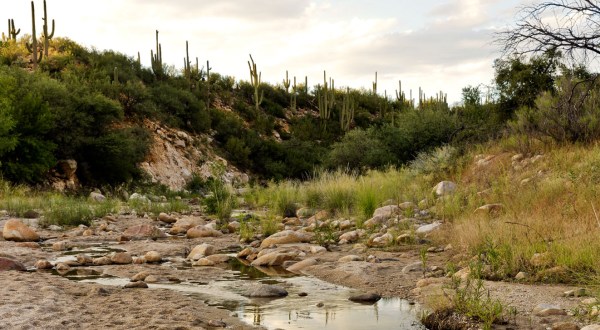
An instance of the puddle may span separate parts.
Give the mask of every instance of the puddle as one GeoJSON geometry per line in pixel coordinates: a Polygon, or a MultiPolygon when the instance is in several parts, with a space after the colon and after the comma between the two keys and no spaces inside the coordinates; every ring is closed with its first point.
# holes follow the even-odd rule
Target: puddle
{"type": "Polygon", "coordinates": [[[86,280],[90,281],[102,279],[112,278],[113,276],[105,274],[103,272],[92,269],[86,268],[78,268],[65,271],[59,271],[54,269],[50,272],[54,275],[58,275],[74,281],[86,281],[86,280]]]}
{"type": "MultiPolygon", "coordinates": [[[[372,305],[354,303],[348,300],[349,296],[357,293],[354,289],[332,284],[312,277],[298,276],[281,269],[265,269],[252,267],[235,258],[227,263],[232,275],[217,281],[195,283],[191,282],[148,284],[150,289],[157,288],[175,290],[203,301],[208,305],[229,310],[239,318],[249,324],[263,326],[269,329],[393,329],[425,329],[418,321],[419,307],[399,298],[383,299],[372,305]],[[256,282],[281,285],[290,293],[287,297],[278,299],[250,298],[241,295],[246,288],[256,282]],[[298,296],[302,292],[307,293],[307,297],[298,296]]],[[[123,286],[129,282],[128,278],[108,277],[86,278],[80,281],[116,286],[123,286]]]]}
{"type": "Polygon", "coordinates": [[[116,247],[112,245],[88,245],[84,246],[75,246],[68,250],[63,252],[62,256],[55,258],[51,263],[57,263],[61,262],[66,263],[73,262],[77,261],[77,255],[81,254],[85,254],[93,258],[101,257],[114,252],[125,252],[126,250],[116,247]]]}

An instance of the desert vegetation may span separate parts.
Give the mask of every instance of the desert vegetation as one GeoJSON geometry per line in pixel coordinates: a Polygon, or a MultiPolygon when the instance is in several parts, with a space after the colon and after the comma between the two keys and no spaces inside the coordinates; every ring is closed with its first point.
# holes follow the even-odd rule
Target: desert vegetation
{"type": "MultiPolygon", "coordinates": [[[[21,33],[11,19],[0,43],[0,209],[15,217],[41,217],[43,227],[88,225],[105,215],[130,214],[158,218],[161,213],[190,214],[194,209],[212,215],[220,231],[233,229],[241,242],[260,241],[283,230],[290,218],[318,218],[308,226],[314,243],[328,248],[339,243],[345,232],[340,223],[348,221],[361,235],[355,242],[380,251],[420,250],[424,277],[431,275],[426,266],[429,248],[449,245],[452,257],[440,275],[452,278],[449,287],[451,306],[428,318],[457,313],[490,329],[494,323],[509,322],[515,311],[486,293],[484,280],[530,283],[559,283],[597,288],[600,281],[599,242],[600,220],[598,194],[600,155],[600,82],[588,60],[598,52],[594,43],[598,38],[585,32],[598,24],[598,6],[589,1],[546,2],[523,9],[518,26],[496,36],[506,53],[494,63],[495,74],[492,86],[464,86],[460,103],[449,104],[442,90],[430,98],[419,88],[418,98],[407,97],[400,81],[393,99],[377,90],[377,72],[371,89],[349,89],[323,72],[323,81],[309,87],[308,80],[286,74],[280,85],[262,82],[260,58],[248,57],[249,81],[224,76],[190,58],[187,41],[183,69],[167,66],[162,59],[163,51],[158,30],[151,54],[151,67],[143,67],[140,60],[110,50],[88,49],[67,38],[54,37],[54,20],[50,29],[44,1],[42,34],[37,33],[34,18],[31,34],[21,33]],[[252,178],[244,188],[223,180],[224,168],[214,167],[210,178],[192,175],[184,191],[172,191],[150,180],[139,166],[149,154],[153,138],[145,122],[151,121],[209,139],[210,148],[252,178]],[[78,190],[55,192],[48,188],[50,172],[64,159],[74,159],[78,165],[76,175],[82,184],[78,190]],[[559,17],[578,10],[583,20],[555,30],[543,24],[541,19],[550,10],[559,17]],[[397,205],[396,222],[373,223],[377,209],[397,205]],[[443,229],[418,232],[410,221],[417,219],[435,220],[443,229]],[[450,194],[436,192],[434,188],[440,181],[456,185],[450,194]],[[251,216],[231,214],[237,207],[255,211],[251,216]],[[468,269],[468,277],[455,276],[460,269],[468,269]],[[144,195],[133,199],[129,195],[133,190],[144,195]],[[382,232],[392,238],[381,243],[382,232]]],[[[30,8],[35,19],[34,2],[30,8]]]]}

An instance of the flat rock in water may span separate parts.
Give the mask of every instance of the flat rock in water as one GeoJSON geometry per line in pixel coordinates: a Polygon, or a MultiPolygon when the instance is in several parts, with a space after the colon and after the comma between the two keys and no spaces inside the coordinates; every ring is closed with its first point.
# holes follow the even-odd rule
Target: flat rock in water
{"type": "Polygon", "coordinates": [[[35,265],[36,269],[45,270],[54,268],[53,267],[53,266],[48,260],[42,259],[37,261],[36,261],[35,265]]]}
{"type": "Polygon", "coordinates": [[[311,266],[315,265],[318,263],[316,259],[313,258],[309,258],[294,264],[287,268],[288,271],[293,272],[299,272],[304,269],[311,266]]]}
{"type": "Polygon", "coordinates": [[[282,265],[286,261],[295,259],[295,254],[286,253],[272,252],[261,256],[255,260],[250,264],[253,266],[278,266],[282,265]]]}
{"type": "Polygon", "coordinates": [[[374,303],[380,300],[381,298],[382,297],[378,294],[374,293],[369,293],[365,294],[361,294],[352,296],[348,298],[350,301],[364,303],[374,303]]]}
{"type": "Polygon", "coordinates": [[[247,291],[242,294],[243,296],[259,298],[267,298],[284,297],[288,295],[288,292],[280,286],[272,285],[258,284],[246,290],[247,291]]]}
{"type": "Polygon", "coordinates": [[[148,286],[145,282],[141,281],[136,281],[138,282],[132,282],[128,283],[123,287],[126,288],[148,288],[148,286]]]}
{"type": "Polygon", "coordinates": [[[194,247],[187,257],[188,259],[195,260],[214,254],[216,249],[214,246],[206,243],[204,243],[194,247]]]}
{"type": "Polygon", "coordinates": [[[8,258],[0,257],[0,271],[7,271],[11,270],[24,271],[26,270],[25,266],[21,263],[17,261],[8,258]]]}

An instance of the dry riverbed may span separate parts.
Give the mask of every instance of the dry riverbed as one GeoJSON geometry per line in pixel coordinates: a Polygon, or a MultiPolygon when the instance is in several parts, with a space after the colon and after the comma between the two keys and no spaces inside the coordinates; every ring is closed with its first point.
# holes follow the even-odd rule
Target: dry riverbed
{"type": "MultiPolygon", "coordinates": [[[[279,242],[268,246],[257,241],[252,248],[240,243],[236,234],[222,234],[204,230],[211,221],[198,214],[185,216],[174,215],[171,224],[146,217],[123,215],[96,220],[91,228],[51,229],[37,227],[35,220],[20,219],[38,233],[41,238],[37,243],[22,243],[0,239],[0,258],[14,260],[24,265],[29,271],[0,271],[0,329],[72,328],[151,329],[214,329],[222,327],[233,329],[252,329],[261,327],[261,311],[255,312],[253,320],[238,315],[244,306],[228,309],[224,300],[234,305],[246,289],[239,279],[272,275],[275,279],[293,274],[283,269],[298,264],[296,273],[308,278],[323,280],[322,284],[306,287],[315,291],[330,290],[326,295],[342,292],[340,296],[359,293],[375,293],[385,298],[402,298],[401,303],[416,320],[422,308],[441,307],[452,296],[445,273],[445,265],[454,258],[452,249],[437,248],[427,253],[425,273],[422,264],[421,245],[398,246],[393,249],[371,248],[354,244],[330,245],[325,249],[307,240],[300,239],[292,243],[279,242]],[[267,263],[254,268],[248,264],[270,253],[277,267],[269,267],[267,263]],[[202,229],[201,237],[188,238],[190,232],[176,229],[182,224],[202,229]],[[39,259],[49,261],[48,270],[36,269],[39,259]],[[179,233],[158,239],[155,231],[179,233]],[[195,247],[203,244],[202,253],[192,256],[195,247]],[[150,288],[124,288],[129,283],[150,288]],[[230,261],[243,250],[241,261],[230,261]],[[227,290],[219,293],[217,283],[227,290]],[[129,282],[133,278],[144,281],[129,282]]],[[[588,297],[565,297],[563,293],[574,288],[563,286],[542,286],[500,282],[485,282],[491,294],[516,310],[516,316],[509,324],[496,327],[507,329],[577,329],[586,325],[568,313],[588,297]],[[534,308],[542,303],[558,306],[560,311],[545,313],[533,313],[534,308]]],[[[302,281],[275,281],[289,291],[290,296],[279,301],[292,300],[315,308],[328,308],[326,299],[321,305],[310,299],[300,300],[299,295],[315,296],[318,292],[299,292],[296,284],[302,281]]],[[[0,229],[4,229],[9,217],[0,217],[0,229]]],[[[302,317],[297,315],[291,326],[300,324],[302,317]]],[[[344,317],[343,311],[337,309],[337,317],[344,317]]],[[[421,328],[411,320],[413,329],[421,328]]],[[[324,313],[329,319],[336,314],[324,313]]]]}

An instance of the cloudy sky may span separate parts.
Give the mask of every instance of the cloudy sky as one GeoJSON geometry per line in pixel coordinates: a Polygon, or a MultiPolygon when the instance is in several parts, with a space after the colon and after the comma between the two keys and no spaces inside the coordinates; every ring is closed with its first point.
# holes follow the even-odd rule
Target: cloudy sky
{"type": "MultiPolygon", "coordinates": [[[[150,63],[150,49],[154,48],[155,29],[159,29],[163,52],[163,62],[182,68],[186,40],[190,41],[190,58],[199,57],[201,64],[209,59],[214,72],[249,81],[247,62],[251,53],[265,82],[280,83],[287,71],[301,81],[308,76],[310,86],[322,82],[323,69],[335,79],[337,87],[345,86],[370,88],[376,70],[379,74],[379,92],[394,95],[400,79],[407,96],[410,88],[416,94],[420,85],[429,96],[442,89],[452,101],[459,101],[461,88],[467,85],[488,84],[493,77],[493,60],[498,57],[497,47],[491,44],[492,32],[511,23],[518,8],[526,0],[252,0],[105,0],[99,1],[47,0],[49,17],[56,19],[56,36],[68,37],[86,46],[114,50],[133,56],[140,52],[144,65],[150,63]]],[[[3,2],[0,12],[0,23],[14,17],[17,28],[22,28],[22,33],[31,33],[31,17],[29,0],[3,2]]],[[[37,31],[41,30],[42,0],[36,0],[37,31]]]]}

